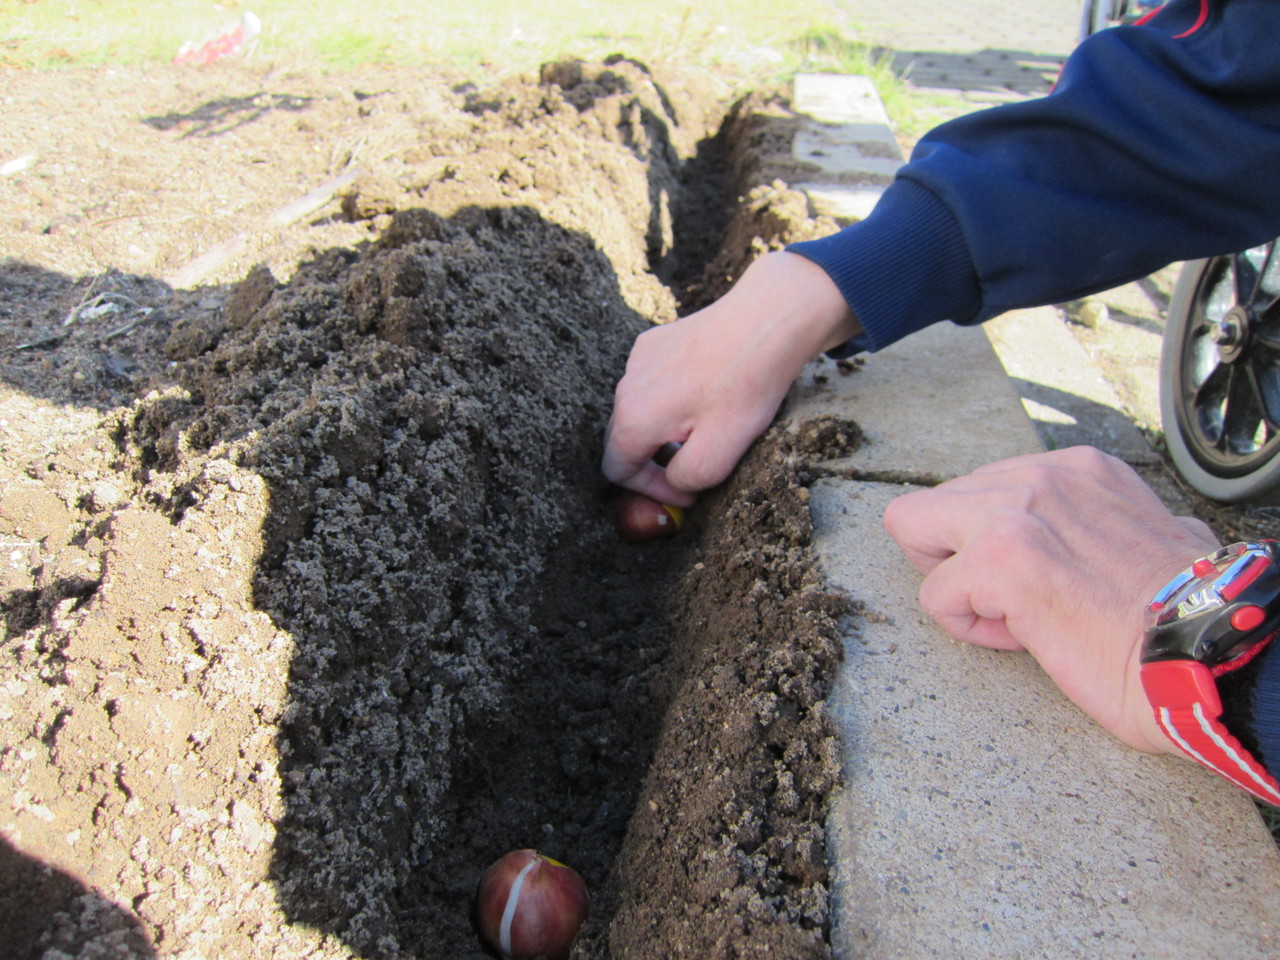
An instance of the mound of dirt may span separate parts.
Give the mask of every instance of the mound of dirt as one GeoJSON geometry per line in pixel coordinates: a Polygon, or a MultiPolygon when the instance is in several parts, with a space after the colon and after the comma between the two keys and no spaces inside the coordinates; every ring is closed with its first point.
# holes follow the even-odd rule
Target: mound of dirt
{"type": "Polygon", "coordinates": [[[719,103],[709,82],[616,57],[601,65],[567,61],[487,90],[420,73],[259,74],[244,66],[3,76],[3,151],[38,158],[6,181],[0,282],[0,545],[4,545],[0,781],[10,802],[0,820],[0,938],[16,957],[480,957],[468,903],[484,867],[511,848],[535,847],[581,871],[594,905],[574,957],[827,957],[823,805],[839,769],[821,701],[838,655],[835,627],[849,603],[825,592],[808,553],[807,464],[858,441],[849,425],[820,423],[763,437],[730,483],[705,499],[679,540],[640,548],[617,540],[597,460],[614,387],[635,334],[716,294],[759,252],[823,229],[784,183],[753,184],[750,158],[768,102],[719,103]],[[51,128],[45,111],[83,85],[103,93],[91,115],[51,128]]]}

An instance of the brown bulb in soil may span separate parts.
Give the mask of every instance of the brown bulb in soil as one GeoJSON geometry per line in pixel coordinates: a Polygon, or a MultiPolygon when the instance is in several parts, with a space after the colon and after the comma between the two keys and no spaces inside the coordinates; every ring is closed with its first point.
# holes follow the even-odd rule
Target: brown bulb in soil
{"type": "Polygon", "coordinates": [[[623,540],[634,543],[673,538],[678,534],[683,524],[684,514],[680,507],[664,504],[632,491],[624,491],[619,497],[615,505],[614,516],[615,526],[619,535],[623,540]]]}
{"type": "Polygon", "coordinates": [[[587,916],[589,899],[585,885],[576,871],[531,849],[507,853],[489,868],[476,890],[475,917],[482,940],[509,960],[532,960],[543,957],[553,960],[566,960],[579,930],[587,916]]]}

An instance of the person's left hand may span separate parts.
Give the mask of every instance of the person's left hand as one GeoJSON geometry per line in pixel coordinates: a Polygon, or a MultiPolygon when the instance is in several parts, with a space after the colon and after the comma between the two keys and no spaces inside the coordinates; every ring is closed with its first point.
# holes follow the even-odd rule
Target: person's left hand
{"type": "Polygon", "coordinates": [[[925,577],[919,593],[922,606],[952,638],[983,646],[1030,652],[1065,694],[1106,729],[1133,747],[1152,752],[1177,752],[1156,724],[1139,679],[1139,658],[1145,606],[1165,583],[1196,559],[1214,551],[1219,544],[1208,527],[1196,519],[1173,516],[1131,467],[1092,448],[1079,447],[996,462],[934,488],[904,495],[891,503],[884,516],[884,526],[925,577]]]}

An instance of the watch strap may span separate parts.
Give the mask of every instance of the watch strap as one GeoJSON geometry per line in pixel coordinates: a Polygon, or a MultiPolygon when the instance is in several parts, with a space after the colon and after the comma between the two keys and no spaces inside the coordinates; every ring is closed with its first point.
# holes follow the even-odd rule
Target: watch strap
{"type": "Polygon", "coordinates": [[[1170,659],[1144,663],[1141,667],[1141,680],[1149,701],[1154,705],[1157,723],[1174,744],[1191,758],[1229,780],[1259,799],[1280,807],[1280,784],[1221,723],[1222,707],[1213,670],[1198,661],[1185,659],[1170,659]]]}

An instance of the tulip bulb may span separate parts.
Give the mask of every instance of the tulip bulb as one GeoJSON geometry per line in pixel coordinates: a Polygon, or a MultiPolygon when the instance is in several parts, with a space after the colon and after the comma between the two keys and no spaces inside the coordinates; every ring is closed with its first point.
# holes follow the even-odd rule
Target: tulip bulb
{"type": "Polygon", "coordinates": [[[527,849],[508,853],[493,864],[481,880],[476,892],[475,915],[481,938],[507,960],[532,960],[544,957],[550,960],[566,960],[579,930],[588,915],[589,898],[584,882],[574,870],[533,850],[527,849]]]}
{"type": "Polygon", "coordinates": [[[684,521],[683,510],[679,507],[658,502],[635,492],[626,491],[617,500],[614,514],[615,526],[619,535],[623,540],[634,543],[673,538],[679,533],[684,521]]]}

